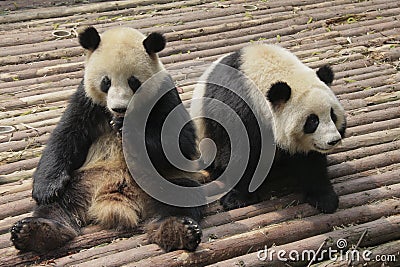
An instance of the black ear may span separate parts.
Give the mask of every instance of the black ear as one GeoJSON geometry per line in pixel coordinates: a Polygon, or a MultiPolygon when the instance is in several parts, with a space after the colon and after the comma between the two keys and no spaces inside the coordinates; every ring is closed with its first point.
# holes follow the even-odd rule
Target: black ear
{"type": "Polygon", "coordinates": [[[273,84],[267,94],[267,99],[271,102],[274,107],[276,107],[287,102],[289,99],[291,95],[291,89],[289,85],[287,83],[283,82],[278,82],[274,84],[273,84]]]}
{"type": "Polygon", "coordinates": [[[148,54],[152,54],[157,53],[161,51],[165,48],[166,43],[166,39],[165,38],[162,34],[156,32],[152,32],[143,42],[143,46],[145,47],[146,51],[148,54]]]}
{"type": "Polygon", "coordinates": [[[89,27],[79,34],[79,42],[82,47],[91,51],[94,51],[99,46],[100,40],[100,36],[97,31],[94,27],[89,27]]]}
{"type": "Polygon", "coordinates": [[[321,81],[323,81],[325,84],[330,85],[332,84],[334,78],[334,74],[330,66],[328,65],[324,65],[324,66],[319,69],[318,68],[317,75],[321,81]]]}

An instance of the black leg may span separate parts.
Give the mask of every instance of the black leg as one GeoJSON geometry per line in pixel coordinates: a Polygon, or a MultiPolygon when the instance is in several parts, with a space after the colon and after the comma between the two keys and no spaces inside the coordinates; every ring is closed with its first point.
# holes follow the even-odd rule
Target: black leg
{"type": "Polygon", "coordinates": [[[236,189],[233,189],[225,195],[220,199],[220,203],[226,211],[251,205],[256,203],[260,201],[256,194],[249,193],[242,190],[240,191],[236,189]]]}
{"type": "Polygon", "coordinates": [[[77,236],[79,233],[79,226],[77,222],[73,220],[72,215],[65,211],[58,203],[38,206],[32,217],[25,218],[15,223],[11,229],[11,240],[16,248],[22,251],[33,251],[39,253],[43,253],[60,247],[77,236]]]}
{"type": "MultiPolygon", "coordinates": [[[[198,222],[202,219],[204,207],[203,206],[199,207],[188,208],[176,207],[164,204],[156,201],[154,209],[158,216],[151,222],[147,225],[147,233],[149,241],[158,245],[167,252],[179,249],[184,249],[190,251],[194,251],[200,243],[202,235],[201,227],[198,222]]],[[[192,180],[183,178],[172,181],[175,183],[184,186],[198,186],[199,184],[192,180]]]]}
{"type": "Polygon", "coordinates": [[[253,173],[253,169],[247,169],[238,183],[234,188],[220,199],[220,204],[223,206],[224,210],[230,210],[243,207],[254,204],[260,201],[260,190],[250,193],[248,189],[253,173]]]}
{"type": "Polygon", "coordinates": [[[79,235],[81,227],[88,223],[87,212],[88,207],[91,201],[92,191],[92,186],[86,180],[76,176],[65,191],[63,199],[49,204],[39,204],[35,209],[32,217],[25,218],[15,223],[11,230],[11,239],[16,248],[22,251],[34,251],[40,253],[50,251],[62,246],[69,241],[79,235]]]}
{"type": "Polygon", "coordinates": [[[333,189],[327,174],[327,161],[325,155],[315,152],[311,152],[303,158],[299,160],[297,166],[293,168],[295,177],[297,177],[298,181],[301,185],[306,201],[323,213],[334,213],[338,207],[339,200],[337,195],[333,189]]]}

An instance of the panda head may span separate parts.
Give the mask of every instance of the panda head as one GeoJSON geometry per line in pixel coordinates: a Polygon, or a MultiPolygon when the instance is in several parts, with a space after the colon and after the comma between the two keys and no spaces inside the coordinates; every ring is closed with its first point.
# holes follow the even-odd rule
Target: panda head
{"type": "Polygon", "coordinates": [[[158,58],[157,53],[164,49],[166,42],[165,38],[159,33],[152,33],[147,37],[138,31],[132,28],[120,27],[110,29],[100,35],[94,27],[89,27],[79,34],[79,41],[81,45],[86,51],[84,82],[85,90],[87,95],[93,102],[101,105],[107,108],[114,117],[123,116],[133,95],[142,83],[158,72],[164,69],[162,64],[158,58]]]}
{"type": "Polygon", "coordinates": [[[305,65],[294,55],[285,49],[274,45],[255,45],[244,51],[242,58],[246,74],[251,78],[266,97],[270,105],[275,125],[275,138],[278,146],[292,153],[307,153],[311,151],[326,153],[330,151],[341,142],[345,132],[346,122],[344,109],[329,86],[332,84],[334,76],[332,69],[328,66],[321,67],[316,72],[305,65]]]}
{"type": "Polygon", "coordinates": [[[276,129],[276,135],[278,140],[278,144],[290,152],[302,152],[317,151],[321,153],[327,153],[340,143],[344,135],[346,125],[344,109],[328,86],[332,83],[334,75],[332,69],[328,66],[323,66],[316,73],[307,69],[294,73],[299,78],[278,81],[272,84],[266,95],[271,105],[275,119],[276,129]]]}
{"type": "MultiPolygon", "coordinates": [[[[330,90],[323,90],[319,89],[309,90],[305,90],[300,94],[296,94],[292,88],[297,85],[289,82],[280,81],[273,84],[267,94],[267,99],[271,104],[275,118],[276,130],[276,135],[278,140],[278,144],[290,152],[302,152],[317,151],[321,153],[327,153],[340,143],[344,135],[346,124],[344,110],[337,99],[330,90]]],[[[329,67],[325,66],[318,70],[317,75],[321,80],[330,84],[333,78],[333,72],[329,67]]]]}

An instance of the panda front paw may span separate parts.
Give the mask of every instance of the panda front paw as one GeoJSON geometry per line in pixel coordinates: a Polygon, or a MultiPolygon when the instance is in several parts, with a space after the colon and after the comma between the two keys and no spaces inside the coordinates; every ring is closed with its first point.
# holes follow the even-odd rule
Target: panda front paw
{"type": "Polygon", "coordinates": [[[339,201],[339,199],[336,193],[333,190],[329,192],[319,193],[310,193],[306,195],[306,201],[313,206],[317,208],[320,212],[325,213],[332,213],[336,211],[338,207],[339,201]]]}
{"type": "Polygon", "coordinates": [[[168,252],[179,249],[184,249],[188,251],[194,251],[198,246],[201,241],[202,231],[198,223],[194,220],[188,217],[169,217],[158,223],[155,223],[149,227],[148,232],[148,237],[150,242],[158,244],[162,249],[168,252]]]}
{"type": "Polygon", "coordinates": [[[256,196],[254,195],[256,194],[244,194],[239,191],[235,189],[233,189],[224,196],[221,198],[220,203],[226,211],[230,210],[247,206],[255,203],[258,201],[256,196]]]}
{"type": "Polygon", "coordinates": [[[32,196],[38,204],[48,204],[53,202],[60,198],[63,194],[67,185],[71,179],[71,178],[65,171],[53,178],[45,179],[35,182],[33,187],[32,196]]]}
{"type": "Polygon", "coordinates": [[[122,129],[124,120],[124,117],[122,116],[114,116],[110,123],[110,125],[114,131],[115,131],[120,134],[122,133],[122,129]]]}

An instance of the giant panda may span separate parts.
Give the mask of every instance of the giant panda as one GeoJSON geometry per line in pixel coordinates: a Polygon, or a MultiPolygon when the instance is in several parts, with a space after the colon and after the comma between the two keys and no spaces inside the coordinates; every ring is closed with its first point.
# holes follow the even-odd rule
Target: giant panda
{"type": "MultiPolygon", "coordinates": [[[[11,230],[11,239],[16,248],[22,251],[32,251],[43,253],[59,247],[80,234],[81,228],[93,222],[107,229],[131,230],[136,228],[138,224],[144,222],[149,241],[157,244],[166,251],[181,249],[192,251],[198,246],[202,233],[198,223],[202,215],[202,207],[186,208],[171,206],[155,200],[143,191],[132,178],[125,161],[122,148],[121,131],[124,121],[124,115],[131,99],[141,87],[143,83],[157,73],[165,73],[161,77],[170,79],[157,55],[165,47],[166,41],[160,33],[152,33],[146,37],[136,29],[124,27],[111,28],[100,35],[94,27],[88,27],[79,36],[79,41],[86,53],[84,77],[77,90],[73,95],[61,119],[51,135],[33,176],[33,197],[37,204],[32,217],[25,218],[15,223],[11,230]]],[[[190,187],[197,186],[198,182],[188,173],[182,172],[167,163],[159,143],[159,129],[168,113],[176,106],[182,104],[176,88],[166,93],[155,105],[149,118],[146,139],[150,156],[168,179],[179,185],[190,187]]],[[[181,132],[183,153],[189,157],[197,157],[194,126],[190,123],[181,132]]],[[[152,81],[152,90],[160,90],[163,79],[152,81]]]]}
{"type": "MultiPolygon", "coordinates": [[[[230,157],[231,142],[244,142],[244,138],[248,138],[250,150],[248,161],[243,174],[235,187],[220,199],[223,208],[228,210],[253,204],[265,198],[271,180],[275,177],[290,177],[304,194],[306,201],[324,213],[333,213],[338,208],[338,198],[328,178],[326,153],[330,151],[340,143],[345,134],[346,122],[344,109],[330,88],[334,75],[332,69],[326,65],[315,71],[306,66],[293,54],[280,46],[260,43],[250,45],[220,58],[205,71],[202,83],[197,84],[194,90],[190,114],[195,119],[199,139],[208,138],[213,140],[218,151],[209,168],[212,179],[216,179],[226,170],[230,157]],[[275,153],[271,165],[265,164],[270,168],[265,179],[255,191],[249,192],[250,185],[260,157],[261,141],[260,128],[272,128],[275,153]],[[230,123],[231,117],[221,113],[221,108],[216,104],[212,104],[208,99],[214,99],[226,104],[239,116],[246,128],[248,136],[239,140],[229,140],[229,135],[221,124],[211,119],[217,115],[224,116],[224,123],[230,123]],[[247,103],[238,95],[247,96],[247,103]],[[258,112],[260,120],[255,119],[258,112]],[[229,70],[234,69],[236,73],[229,70]]],[[[232,155],[240,159],[246,160],[243,155],[232,155]]]]}

